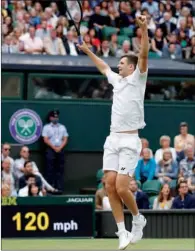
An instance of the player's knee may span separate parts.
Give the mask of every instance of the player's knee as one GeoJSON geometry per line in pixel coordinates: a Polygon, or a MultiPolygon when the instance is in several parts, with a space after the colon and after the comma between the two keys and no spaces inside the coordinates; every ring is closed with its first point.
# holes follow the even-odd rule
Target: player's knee
{"type": "Polygon", "coordinates": [[[121,183],[121,185],[117,185],[116,188],[116,190],[119,196],[122,197],[127,193],[128,188],[125,186],[124,187],[121,183]]]}
{"type": "Polygon", "coordinates": [[[107,194],[111,194],[115,192],[116,192],[115,183],[114,183],[111,181],[107,180],[105,184],[105,186],[107,194]]]}

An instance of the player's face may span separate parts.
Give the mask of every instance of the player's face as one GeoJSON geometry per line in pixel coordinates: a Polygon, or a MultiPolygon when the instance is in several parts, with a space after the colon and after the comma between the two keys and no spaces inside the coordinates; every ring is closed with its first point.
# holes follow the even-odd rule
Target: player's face
{"type": "Polygon", "coordinates": [[[133,64],[128,64],[128,62],[127,58],[123,57],[125,58],[122,58],[119,62],[118,66],[119,74],[120,76],[125,77],[131,74],[134,69],[134,68],[133,64]]]}

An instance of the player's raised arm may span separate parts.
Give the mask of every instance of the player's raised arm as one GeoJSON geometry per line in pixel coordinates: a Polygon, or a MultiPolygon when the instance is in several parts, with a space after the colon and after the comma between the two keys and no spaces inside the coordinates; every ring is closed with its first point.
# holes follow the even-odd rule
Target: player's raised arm
{"type": "Polygon", "coordinates": [[[137,24],[138,24],[142,31],[141,43],[141,47],[138,60],[138,65],[141,73],[143,73],[147,71],[148,65],[148,59],[149,45],[149,41],[147,25],[147,21],[146,16],[140,15],[136,20],[137,24]]]}
{"type": "Polygon", "coordinates": [[[98,57],[89,49],[84,41],[83,41],[82,45],[77,45],[80,50],[81,50],[89,56],[89,57],[94,63],[100,72],[104,75],[106,75],[106,72],[110,69],[109,65],[104,62],[103,60],[98,57]]]}

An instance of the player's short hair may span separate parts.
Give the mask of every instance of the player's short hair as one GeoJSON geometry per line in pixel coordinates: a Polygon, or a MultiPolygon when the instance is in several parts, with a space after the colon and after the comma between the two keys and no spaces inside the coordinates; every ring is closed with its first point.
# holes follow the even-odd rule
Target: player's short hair
{"type": "Polygon", "coordinates": [[[138,56],[134,55],[124,55],[119,59],[126,58],[127,58],[128,64],[133,64],[134,66],[134,68],[136,68],[138,61],[138,56]]]}

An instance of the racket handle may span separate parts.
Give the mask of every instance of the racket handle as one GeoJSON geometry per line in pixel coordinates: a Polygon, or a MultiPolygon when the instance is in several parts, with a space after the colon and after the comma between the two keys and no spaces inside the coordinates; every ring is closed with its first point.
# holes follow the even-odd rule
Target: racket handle
{"type": "Polygon", "coordinates": [[[79,36],[78,39],[80,45],[82,45],[83,41],[83,40],[82,36],[79,36]]]}

